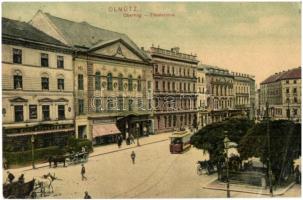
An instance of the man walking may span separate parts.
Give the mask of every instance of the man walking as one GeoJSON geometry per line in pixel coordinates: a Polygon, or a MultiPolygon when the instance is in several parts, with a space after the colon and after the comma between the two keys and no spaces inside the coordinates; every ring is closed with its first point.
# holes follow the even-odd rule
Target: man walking
{"type": "Polygon", "coordinates": [[[82,182],[83,180],[87,180],[87,178],[85,176],[85,171],[86,173],[85,168],[83,163],[82,166],[81,170],[82,182]]]}
{"type": "Polygon", "coordinates": [[[13,174],[8,171],[7,172],[8,176],[7,179],[9,183],[12,183],[15,177],[13,174]]]}
{"type": "Polygon", "coordinates": [[[91,199],[91,197],[86,190],[85,193],[84,199],[91,199]]]}
{"type": "Polygon", "coordinates": [[[135,163],[135,161],[136,155],[134,151],[132,151],[131,156],[131,158],[134,165],[135,163]]]}

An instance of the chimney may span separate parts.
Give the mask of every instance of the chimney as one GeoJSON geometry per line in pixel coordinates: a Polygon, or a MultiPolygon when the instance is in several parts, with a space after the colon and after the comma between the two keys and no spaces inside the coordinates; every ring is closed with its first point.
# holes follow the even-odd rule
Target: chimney
{"type": "Polygon", "coordinates": [[[170,51],[177,53],[179,53],[180,48],[179,47],[175,47],[170,49],[172,50],[170,51]]]}

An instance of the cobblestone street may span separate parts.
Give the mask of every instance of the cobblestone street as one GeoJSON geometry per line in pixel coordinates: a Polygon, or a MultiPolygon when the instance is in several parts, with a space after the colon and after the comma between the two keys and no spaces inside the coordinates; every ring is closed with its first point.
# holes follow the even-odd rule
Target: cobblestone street
{"type": "MultiPolygon", "coordinates": [[[[53,184],[55,193],[46,198],[82,198],[86,190],[94,198],[183,198],[216,197],[225,197],[226,192],[206,189],[202,189],[203,186],[216,178],[216,175],[209,176],[205,175],[198,176],[196,173],[196,161],[205,159],[207,155],[203,156],[202,152],[192,147],[189,151],[182,154],[170,154],[169,149],[169,141],[167,139],[169,134],[161,134],[141,139],[141,147],[137,148],[134,144],[130,146],[123,145],[120,152],[116,145],[95,148],[94,152],[85,165],[86,169],[88,181],[82,181],[80,173],[81,165],[53,168],[44,167],[34,170],[28,170],[28,168],[11,170],[17,177],[23,172],[27,180],[33,177],[39,177],[49,172],[53,173],[62,180],[55,181],[53,184]],[[137,156],[135,164],[132,164],[130,154],[134,150],[137,156]]],[[[300,187],[296,185],[292,189],[287,192],[285,196],[292,197],[300,196],[300,187]]],[[[265,197],[267,196],[233,192],[231,197],[265,197]]]]}

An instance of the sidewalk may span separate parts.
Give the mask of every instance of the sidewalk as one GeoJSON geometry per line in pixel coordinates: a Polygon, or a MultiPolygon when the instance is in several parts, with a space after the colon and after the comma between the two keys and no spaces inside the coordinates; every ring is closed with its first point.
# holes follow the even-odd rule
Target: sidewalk
{"type": "MultiPolygon", "coordinates": [[[[230,191],[232,192],[236,192],[254,194],[270,196],[269,190],[268,188],[253,186],[241,184],[236,184],[230,183],[230,191]]],[[[217,178],[214,180],[204,186],[203,185],[203,189],[217,190],[221,190],[226,191],[226,183],[221,182],[217,180],[217,178]]],[[[273,191],[273,195],[275,196],[279,196],[283,195],[291,188],[295,185],[295,182],[291,183],[291,184],[284,188],[280,188],[276,190],[273,191]]]]}
{"type": "MultiPolygon", "coordinates": [[[[125,140],[123,142],[120,148],[119,149],[116,143],[107,145],[105,146],[100,146],[94,147],[94,151],[90,154],[89,153],[89,158],[103,155],[107,154],[121,151],[134,148],[138,148],[137,144],[137,140],[135,139],[136,144],[126,145],[125,140]]],[[[162,133],[154,135],[149,135],[151,136],[139,138],[139,142],[140,146],[148,145],[151,144],[159,142],[167,141],[172,133],[168,132],[169,133],[162,133]]],[[[32,170],[32,166],[28,166],[19,168],[12,169],[8,169],[9,172],[15,173],[32,170]]],[[[35,165],[36,169],[40,168],[47,167],[49,166],[48,162],[44,163],[38,164],[35,165]]]]}

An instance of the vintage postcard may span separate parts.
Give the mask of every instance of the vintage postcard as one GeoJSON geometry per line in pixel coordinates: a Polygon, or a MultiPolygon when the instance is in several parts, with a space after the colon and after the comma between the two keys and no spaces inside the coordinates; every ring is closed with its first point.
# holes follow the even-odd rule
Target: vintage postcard
{"type": "Polygon", "coordinates": [[[115,198],[232,198],[301,197],[301,2],[3,2],[2,7],[2,65],[1,69],[2,99],[2,192],[3,198],[71,199],[92,198],[110,199],[115,198]]]}

